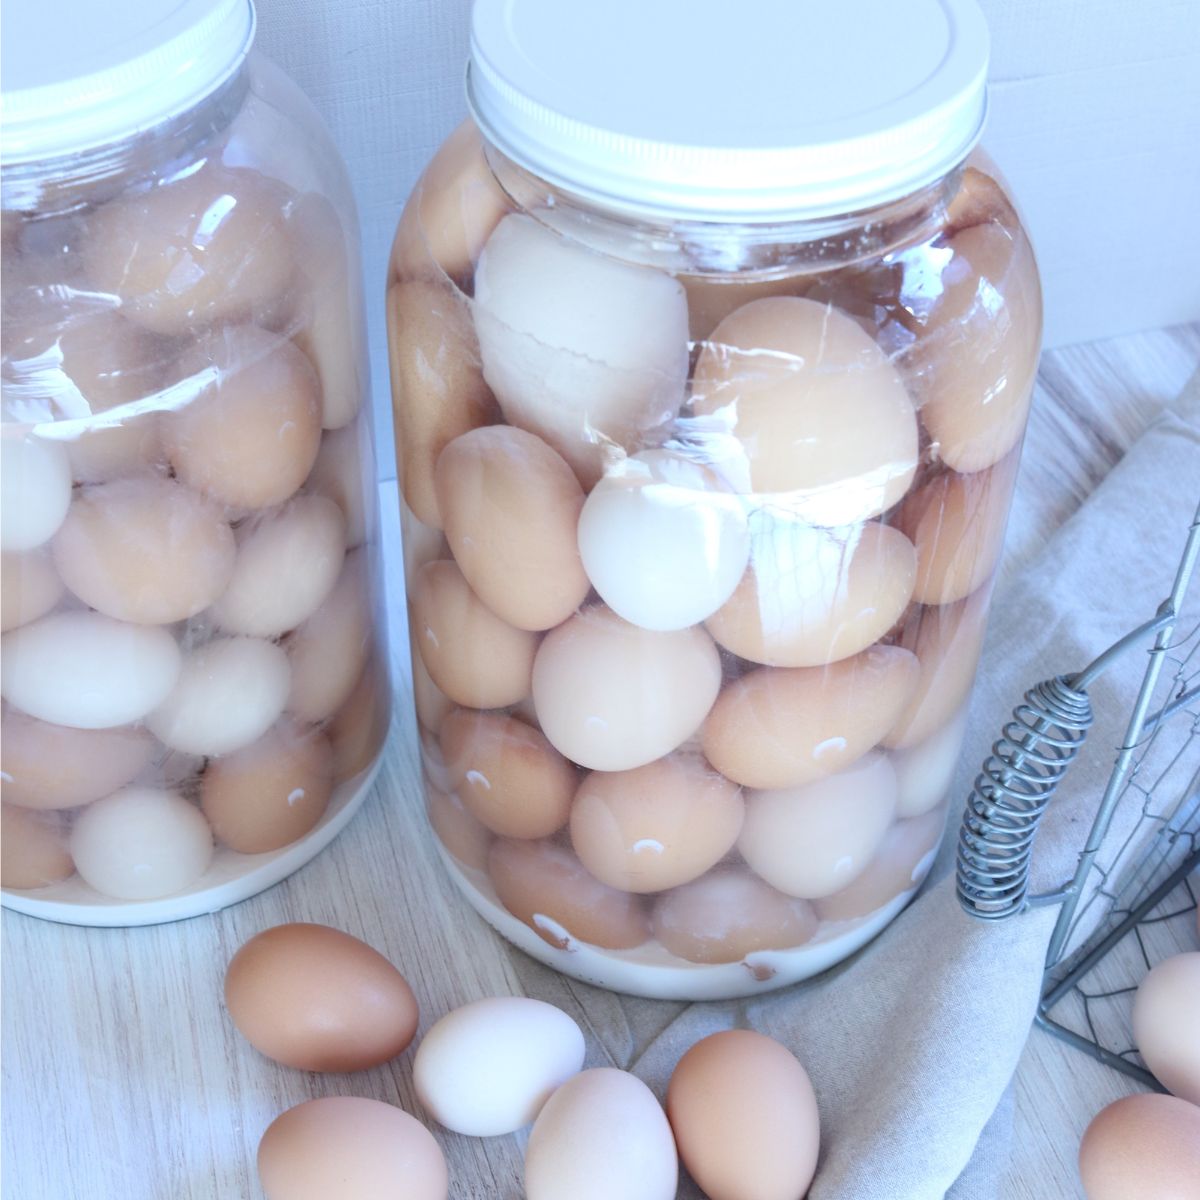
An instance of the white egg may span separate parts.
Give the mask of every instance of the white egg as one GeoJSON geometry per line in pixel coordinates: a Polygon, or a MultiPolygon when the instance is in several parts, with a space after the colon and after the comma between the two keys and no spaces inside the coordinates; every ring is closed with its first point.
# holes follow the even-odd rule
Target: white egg
{"type": "Polygon", "coordinates": [[[575,1021],[560,1009],[542,1001],[524,997],[494,997],[468,1004],[447,1014],[431,1027],[420,1044],[413,1065],[414,1086],[423,1106],[445,1127],[468,1136],[489,1137],[513,1132],[532,1122],[554,1090],[581,1070],[585,1055],[584,1037],[575,1021]]]}
{"type": "Polygon", "coordinates": [[[225,754],[258,740],[276,720],[285,708],[292,677],[286,652],[271,642],[251,637],[217,638],[190,652],[184,659],[177,684],[161,705],[146,717],[146,725],[167,747],[187,753],[209,756],[225,754]]]}
{"type": "Polygon", "coordinates": [[[80,876],[96,890],[111,897],[128,900],[149,900],[177,893],[196,881],[208,867],[213,849],[211,830],[201,812],[177,793],[149,787],[129,787],[91,804],[80,813],[70,836],[70,850],[80,876]]]}
{"type": "Polygon", "coordinates": [[[892,763],[896,773],[898,785],[897,817],[904,818],[919,816],[937,807],[946,797],[953,783],[960,757],[966,729],[967,712],[966,707],[941,730],[919,744],[892,753],[892,763]]]}
{"type": "Polygon", "coordinates": [[[92,612],[67,612],[48,616],[3,635],[0,653],[0,691],[9,703],[31,715],[56,724],[88,729],[114,727],[140,720],[163,701],[174,686],[180,672],[180,653],[174,638],[163,628],[128,624],[92,612]]]}
{"type": "Polygon", "coordinates": [[[0,441],[0,547],[7,552],[28,550],[43,544],[56,532],[66,515],[71,499],[71,473],[68,455],[61,445],[31,436],[5,436],[0,441]]]}
{"type": "Polygon", "coordinates": [[[652,630],[678,630],[706,619],[730,598],[745,571],[750,551],[750,536],[744,507],[709,466],[669,451],[648,451],[632,456],[598,482],[583,506],[578,528],[579,550],[589,579],[610,608],[631,623],[652,630]]]}

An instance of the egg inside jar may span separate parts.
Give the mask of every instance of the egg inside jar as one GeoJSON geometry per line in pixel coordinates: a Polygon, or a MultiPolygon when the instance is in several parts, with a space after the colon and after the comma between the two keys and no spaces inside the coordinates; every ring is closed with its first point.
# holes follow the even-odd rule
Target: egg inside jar
{"type": "Polygon", "coordinates": [[[344,169],[306,102],[273,65],[253,53],[196,108],[142,135],[64,157],[5,165],[3,236],[3,620],[0,753],[5,840],[3,902],[28,913],[87,924],[139,924],[212,911],[283,879],[332,839],[361,802],[378,765],[390,718],[379,562],[377,507],[356,225],[344,169]]]}

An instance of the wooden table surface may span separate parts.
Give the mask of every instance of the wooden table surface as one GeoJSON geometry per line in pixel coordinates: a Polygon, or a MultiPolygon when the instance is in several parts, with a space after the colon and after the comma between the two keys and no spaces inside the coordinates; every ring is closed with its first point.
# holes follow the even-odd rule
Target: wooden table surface
{"type": "MultiPolygon", "coordinates": [[[[3,913],[3,1155],[0,1187],[6,1200],[257,1200],[261,1195],[253,1164],[260,1133],[281,1109],[317,1095],[373,1095],[419,1113],[410,1078],[410,1056],[357,1076],[308,1076],[261,1059],[233,1030],[220,1003],[223,968],[237,947],[255,932],[282,921],[309,920],[334,924],[368,940],[401,966],[423,1003],[422,1030],[451,1007],[485,995],[535,990],[572,1012],[589,1036],[591,1062],[624,1065],[682,1006],[633,1002],[559,977],[502,948],[500,940],[451,890],[423,828],[402,630],[392,631],[399,711],[381,774],[367,804],[334,845],[284,883],[226,912],[167,926],[129,930],[81,929],[3,913]]],[[[1006,570],[1020,564],[1074,511],[1200,363],[1200,327],[1185,327],[1059,350],[1045,355],[1008,544],[1006,570]]],[[[1126,1079],[1035,1030],[1016,1074],[1013,1155],[1002,1189],[1004,1200],[1068,1200],[1081,1195],[1074,1170],[1078,1140],[1088,1120],[1103,1104],[1133,1089],[1126,1079]]],[[[468,1139],[437,1131],[451,1161],[454,1200],[520,1200],[521,1144],[518,1138],[468,1139]]],[[[403,613],[393,486],[382,488],[391,613],[403,613]]]]}

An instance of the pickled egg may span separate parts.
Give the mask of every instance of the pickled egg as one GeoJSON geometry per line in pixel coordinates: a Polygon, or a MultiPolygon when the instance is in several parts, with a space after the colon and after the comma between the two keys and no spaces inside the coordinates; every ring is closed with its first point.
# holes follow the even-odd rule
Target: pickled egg
{"type": "Polygon", "coordinates": [[[774,296],[794,296],[803,294],[812,277],[803,275],[789,275],[765,278],[752,275],[734,275],[723,273],[714,275],[682,274],[677,277],[685,289],[688,305],[690,338],[695,344],[708,339],[719,323],[736,310],[753,301],[774,296]]]}
{"type": "Polygon", "coordinates": [[[1137,989],[1132,1013],[1134,1037],[1141,1056],[1162,1085],[1175,1095],[1200,1106],[1200,951],[1173,955],[1158,962],[1142,980],[1137,989]]]}
{"type": "Polygon", "coordinates": [[[965,708],[941,729],[925,740],[906,749],[893,752],[891,759],[897,775],[898,789],[897,817],[905,818],[920,816],[939,806],[947,797],[954,780],[966,731],[967,712],[965,708]]]}
{"type": "Polygon", "coordinates": [[[1017,214],[998,181],[993,176],[994,168],[978,151],[969,158],[961,178],[958,190],[948,206],[946,216],[948,227],[955,232],[977,225],[993,222],[1011,229],[1019,225],[1017,214]]]}
{"type": "Polygon", "coordinates": [[[0,546],[5,551],[26,551],[42,545],[54,535],[65,517],[71,500],[71,475],[68,457],[62,446],[35,436],[6,433],[0,440],[0,546]]]}
{"type": "Polygon", "coordinates": [[[418,650],[414,647],[411,655],[413,700],[417,719],[421,727],[431,733],[436,734],[446,716],[454,706],[452,701],[437,687],[429,673],[418,650]]]}
{"type": "Polygon", "coordinates": [[[326,730],[333,750],[335,784],[355,777],[370,767],[380,752],[387,735],[391,713],[390,686],[385,667],[369,661],[350,695],[330,720],[326,730]]]}
{"type": "Polygon", "coordinates": [[[368,521],[374,517],[373,505],[368,503],[368,488],[373,487],[375,478],[375,465],[361,422],[323,433],[315,462],[305,485],[306,491],[326,497],[337,504],[344,517],[347,550],[360,545],[368,538],[368,521]]]}
{"type": "Polygon", "coordinates": [[[447,852],[463,866],[482,871],[487,870],[487,858],[493,835],[466,809],[459,796],[428,787],[427,815],[434,832],[447,852]]]}
{"type": "Polygon", "coordinates": [[[1200,1177],[1200,1108],[1176,1097],[1144,1093],[1124,1097],[1107,1106],[1089,1124],[1079,1149],[1079,1169],[1087,1200],[1193,1200],[1200,1177]]]}
{"type": "MultiPolygon", "coordinates": [[[[0,805],[0,887],[20,889],[38,888],[62,881],[74,874],[75,868],[66,843],[66,826],[60,814],[53,812],[38,812],[6,804],[0,805]]],[[[8,799],[6,787],[4,799],[8,799]]]]}
{"type": "Polygon", "coordinates": [[[0,632],[6,632],[44,616],[56,606],[63,593],[63,585],[57,574],[47,553],[38,550],[25,553],[3,553],[0,557],[0,632]]]}
{"type": "Polygon", "coordinates": [[[401,497],[399,502],[403,560],[405,580],[411,583],[417,572],[425,563],[452,557],[446,538],[441,529],[430,526],[419,520],[401,497]]]}

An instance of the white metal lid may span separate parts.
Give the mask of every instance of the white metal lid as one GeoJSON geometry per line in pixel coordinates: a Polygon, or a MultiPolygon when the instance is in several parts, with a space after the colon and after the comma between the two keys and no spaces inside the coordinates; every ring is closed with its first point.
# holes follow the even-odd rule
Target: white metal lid
{"type": "Polygon", "coordinates": [[[5,163],[27,162],[81,151],[127,138],[187,110],[224,83],[243,61],[254,35],[255,17],[251,0],[4,0],[4,33],[0,56],[3,84],[0,153],[5,163]]]}
{"type": "Polygon", "coordinates": [[[475,0],[467,97],[483,133],[508,157],[554,185],[618,208],[701,220],[780,221],[852,212],[905,195],[950,171],[977,142],[984,121],[989,43],[986,23],[974,0],[632,0],[475,0]]]}

